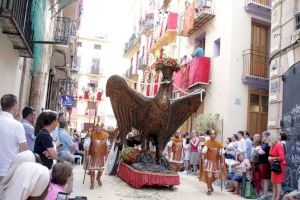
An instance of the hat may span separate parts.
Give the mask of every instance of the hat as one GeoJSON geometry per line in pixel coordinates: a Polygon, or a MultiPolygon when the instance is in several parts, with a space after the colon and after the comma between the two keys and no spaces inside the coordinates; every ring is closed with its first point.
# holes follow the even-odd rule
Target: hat
{"type": "Polygon", "coordinates": [[[22,111],[22,117],[25,118],[29,115],[34,113],[36,110],[29,106],[26,106],[22,111]]]}

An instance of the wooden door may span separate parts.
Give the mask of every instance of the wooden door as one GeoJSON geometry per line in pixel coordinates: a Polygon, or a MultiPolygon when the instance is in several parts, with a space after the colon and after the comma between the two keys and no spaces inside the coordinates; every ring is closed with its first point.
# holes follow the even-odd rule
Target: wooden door
{"type": "Polygon", "coordinates": [[[250,93],[249,94],[248,113],[248,131],[252,134],[261,133],[266,130],[267,130],[268,110],[268,94],[265,92],[252,92],[250,93]]]}
{"type": "Polygon", "coordinates": [[[250,61],[250,75],[254,76],[267,78],[268,74],[268,60],[267,56],[268,48],[268,31],[269,27],[256,23],[252,22],[251,42],[250,61]]]}

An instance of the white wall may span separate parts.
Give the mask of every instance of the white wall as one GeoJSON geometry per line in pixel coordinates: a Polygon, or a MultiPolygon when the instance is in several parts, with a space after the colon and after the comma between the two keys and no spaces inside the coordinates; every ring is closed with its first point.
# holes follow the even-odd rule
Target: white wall
{"type": "Polygon", "coordinates": [[[228,136],[239,130],[246,130],[247,128],[248,86],[242,83],[243,67],[243,51],[251,48],[251,20],[253,16],[246,12],[244,8],[244,0],[227,1],[219,0],[215,0],[215,17],[212,19],[198,31],[191,36],[190,39],[182,37],[176,41],[180,43],[179,58],[185,55],[191,56],[194,46],[194,39],[202,33],[205,32],[205,56],[212,58],[211,73],[211,82],[208,87],[208,94],[205,99],[204,113],[219,113],[224,120],[224,135],[228,136]],[[213,53],[214,41],[220,38],[221,44],[220,56],[213,58],[213,53]]]}
{"type": "Polygon", "coordinates": [[[13,49],[12,45],[10,41],[7,36],[3,34],[1,28],[0,29],[0,73],[1,71],[0,80],[0,97],[1,97],[5,94],[10,93],[19,96],[22,74],[23,58],[20,58],[17,51],[13,49]]]}

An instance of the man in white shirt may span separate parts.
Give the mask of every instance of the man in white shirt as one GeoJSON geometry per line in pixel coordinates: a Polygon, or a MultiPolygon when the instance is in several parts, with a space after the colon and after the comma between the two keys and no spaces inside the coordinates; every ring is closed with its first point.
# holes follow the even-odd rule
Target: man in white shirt
{"type": "Polygon", "coordinates": [[[23,151],[27,150],[27,145],[24,127],[19,121],[15,120],[13,116],[16,116],[19,111],[18,106],[17,97],[11,94],[7,94],[1,97],[1,106],[2,110],[0,114],[0,131],[1,135],[0,146],[0,183],[7,171],[15,155],[23,151]]]}
{"type": "Polygon", "coordinates": [[[244,133],[244,138],[246,142],[246,153],[245,158],[250,160],[250,159],[252,155],[253,143],[251,139],[250,138],[250,133],[246,131],[244,133]]]}
{"type": "Polygon", "coordinates": [[[238,131],[237,133],[238,139],[238,143],[237,154],[239,153],[243,153],[245,155],[247,149],[246,142],[244,138],[244,132],[242,131],[238,131]]]}

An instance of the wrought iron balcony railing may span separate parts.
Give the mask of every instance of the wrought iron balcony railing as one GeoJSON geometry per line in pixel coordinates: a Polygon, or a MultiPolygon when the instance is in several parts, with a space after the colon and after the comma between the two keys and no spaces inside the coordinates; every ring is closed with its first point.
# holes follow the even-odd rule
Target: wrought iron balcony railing
{"type": "Polygon", "coordinates": [[[56,43],[59,43],[64,45],[68,45],[70,37],[71,36],[76,36],[77,26],[77,21],[73,20],[70,20],[70,18],[62,17],[56,17],[56,25],[54,39],[56,43]]]}
{"type": "Polygon", "coordinates": [[[262,52],[251,49],[249,49],[244,51],[243,52],[243,57],[244,77],[248,77],[258,79],[264,80],[268,80],[269,78],[269,54],[266,52],[262,52]]]}
{"type": "Polygon", "coordinates": [[[31,12],[32,0],[0,0],[0,22],[3,34],[7,34],[13,45],[13,47],[19,51],[20,56],[25,57],[32,57],[33,53],[33,47],[32,43],[33,33],[30,15],[31,12]]]}

